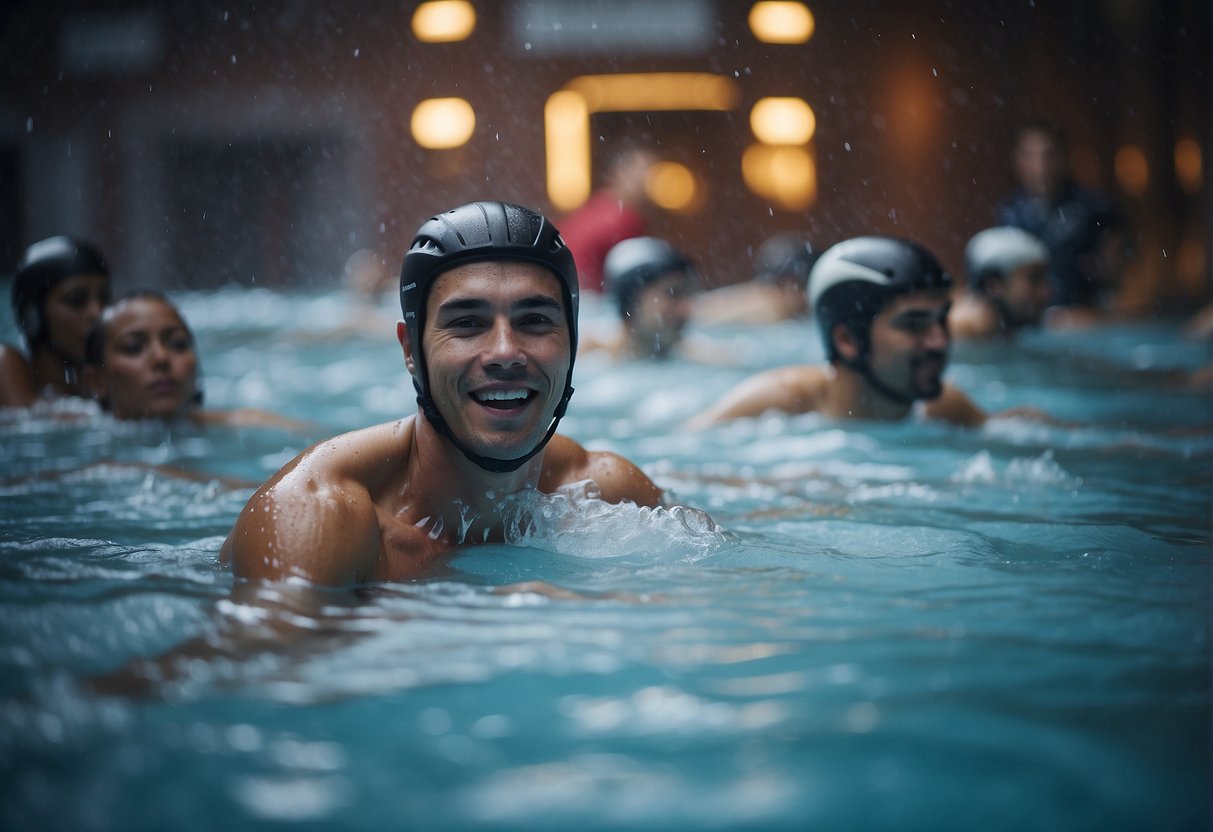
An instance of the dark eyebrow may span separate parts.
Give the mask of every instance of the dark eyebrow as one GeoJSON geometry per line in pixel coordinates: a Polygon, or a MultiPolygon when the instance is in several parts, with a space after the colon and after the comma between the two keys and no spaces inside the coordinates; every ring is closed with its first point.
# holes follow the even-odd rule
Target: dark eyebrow
{"type": "MultiPolygon", "coordinates": [[[[514,302],[511,307],[511,312],[525,311],[550,308],[559,312],[562,308],[561,303],[550,295],[534,295],[521,298],[514,302]]],[[[455,297],[443,302],[436,311],[440,314],[448,314],[466,311],[482,310],[489,306],[487,301],[477,298],[463,298],[455,297]]]]}

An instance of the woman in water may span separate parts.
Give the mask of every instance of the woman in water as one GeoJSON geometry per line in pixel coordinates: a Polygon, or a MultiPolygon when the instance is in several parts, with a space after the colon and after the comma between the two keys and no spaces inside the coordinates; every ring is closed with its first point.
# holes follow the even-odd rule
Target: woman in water
{"type": "Polygon", "coordinates": [[[233,411],[203,410],[199,380],[199,365],[193,334],[175,306],[161,293],[143,290],[125,295],[104,310],[87,336],[85,347],[84,379],[94,398],[118,420],[156,419],[166,421],[187,420],[196,424],[223,424],[239,426],[262,426],[304,431],[308,426],[264,411],[245,409],[233,411]]]}
{"type": "Polygon", "coordinates": [[[0,407],[28,407],[43,399],[86,395],[80,379],[87,333],[99,316],[110,295],[109,268],[99,251],[82,241],[66,236],[56,236],[34,244],[27,249],[18,265],[12,286],[12,301],[16,322],[26,342],[26,350],[10,345],[0,345],[0,407]]]}

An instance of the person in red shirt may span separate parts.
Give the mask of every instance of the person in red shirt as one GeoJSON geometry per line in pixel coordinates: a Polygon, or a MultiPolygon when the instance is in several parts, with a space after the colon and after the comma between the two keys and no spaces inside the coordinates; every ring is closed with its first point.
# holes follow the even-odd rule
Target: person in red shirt
{"type": "Polygon", "coordinates": [[[585,203],[560,222],[562,237],[573,254],[582,291],[604,292],[603,265],[608,251],[623,240],[647,235],[647,222],[641,210],[647,203],[645,181],[649,169],[656,160],[652,152],[644,148],[632,146],[621,151],[608,166],[602,187],[595,191],[585,203]]]}

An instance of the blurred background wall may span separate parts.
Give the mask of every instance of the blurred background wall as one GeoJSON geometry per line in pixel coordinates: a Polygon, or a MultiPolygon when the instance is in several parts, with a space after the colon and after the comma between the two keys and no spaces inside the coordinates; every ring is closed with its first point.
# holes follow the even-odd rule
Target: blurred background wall
{"type": "Polygon", "coordinates": [[[461,39],[425,43],[414,27],[420,4],[385,0],[274,0],[259,3],[46,1],[9,3],[0,13],[0,271],[9,271],[27,243],[61,231],[92,237],[111,256],[119,284],[203,289],[232,281],[275,287],[332,285],[352,251],[370,247],[397,265],[414,231],[429,214],[478,198],[509,199],[560,216],[571,205],[555,203],[547,169],[552,157],[569,150],[545,139],[545,111],[553,94],[586,76],[705,72],[728,80],[732,97],[719,109],[663,109],[644,98],[656,81],[589,112],[589,170],[595,181],[611,151],[627,140],[650,142],[669,165],[674,191],[649,228],[694,253],[710,283],[728,283],[749,276],[752,249],[777,230],[801,230],[822,246],[860,232],[895,233],[920,239],[958,273],[965,240],[993,221],[995,203],[1014,187],[1009,152],[1014,127],[1030,117],[1056,120],[1069,135],[1076,178],[1113,194],[1130,220],[1137,245],[1127,292],[1163,311],[1180,311],[1209,296],[1210,3],[1206,0],[1066,0],[1014,3],[977,0],[811,0],[812,34],[802,43],[764,43],[751,28],[752,2],[717,0],[471,0],[475,26],[461,39]],[[475,124],[465,143],[444,150],[423,148],[411,128],[415,108],[432,98],[461,98],[471,107],[475,124]],[[766,97],[800,98],[812,109],[816,131],[782,149],[756,140],[750,110],[766,97]]]}

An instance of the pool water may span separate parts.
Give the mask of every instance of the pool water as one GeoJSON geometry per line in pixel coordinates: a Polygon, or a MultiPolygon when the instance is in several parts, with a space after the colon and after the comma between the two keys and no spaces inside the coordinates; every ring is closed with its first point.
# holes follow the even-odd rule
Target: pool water
{"type": "MultiPolygon", "coordinates": [[[[318,438],[414,412],[413,396],[392,331],[391,302],[367,315],[328,295],[232,289],[178,298],[198,336],[210,406],[266,408],[315,423],[311,432],[115,424],[86,405],[60,406],[34,419],[0,415],[0,773],[3,829],[520,829],[1192,829],[1209,827],[1211,509],[1213,478],[1210,396],[1178,386],[1169,374],[1208,362],[1207,345],[1183,342],[1167,324],[1028,335],[1018,346],[956,347],[949,378],[990,411],[1030,404],[1078,427],[999,419],[974,432],[928,423],[838,425],[810,416],[768,416],[689,434],[680,423],[754,370],[822,358],[811,324],[698,330],[731,364],[614,364],[596,353],[579,358],[573,403],[561,430],[593,448],[620,451],[641,465],[683,508],[653,511],[599,504],[575,489],[537,501],[509,544],[462,549],[436,578],[329,597],[302,612],[287,598],[250,605],[217,562],[217,550],[255,484],[318,438]],[[227,647],[265,624],[258,614],[288,623],[283,645],[197,660],[147,697],[103,694],[88,680],[197,637],[227,647]],[[362,336],[337,338],[333,324],[361,313],[362,336]]],[[[587,298],[583,329],[609,329],[610,309],[587,298]]]]}

